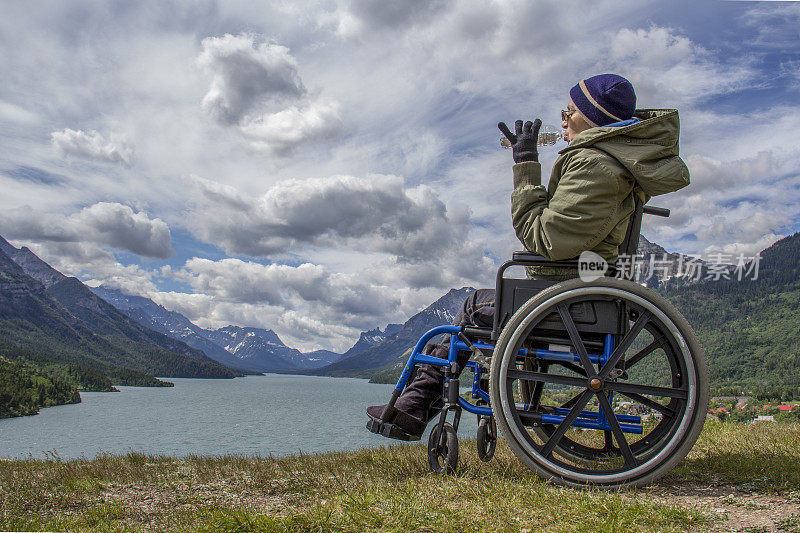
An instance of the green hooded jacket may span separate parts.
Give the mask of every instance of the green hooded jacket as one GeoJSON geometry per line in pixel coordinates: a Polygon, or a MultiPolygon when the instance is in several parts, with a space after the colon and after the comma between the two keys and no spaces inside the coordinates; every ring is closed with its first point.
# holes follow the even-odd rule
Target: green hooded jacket
{"type": "MultiPolygon", "coordinates": [[[[527,250],[552,260],[576,258],[582,251],[591,250],[612,264],[617,259],[619,246],[624,239],[630,217],[634,209],[634,194],[638,194],[644,203],[652,196],[677,190],[689,184],[689,170],[679,156],[679,121],[677,109],[643,109],[633,114],[641,121],[624,127],[595,127],[581,132],[562,150],[553,167],[547,189],[541,185],[541,165],[537,162],[523,162],[513,166],[514,188],[511,198],[512,221],[517,236],[527,250]]],[[[577,276],[577,270],[551,267],[528,267],[528,275],[533,278],[565,279],[577,276]]]]}

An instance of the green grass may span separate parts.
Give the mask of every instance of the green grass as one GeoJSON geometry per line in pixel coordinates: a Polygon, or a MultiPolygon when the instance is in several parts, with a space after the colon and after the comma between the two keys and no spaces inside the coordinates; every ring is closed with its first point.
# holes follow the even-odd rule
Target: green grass
{"type": "MultiPolygon", "coordinates": [[[[694,510],[653,498],[653,488],[615,492],[585,491],[562,488],[545,482],[520,465],[502,442],[492,463],[480,463],[471,440],[461,440],[461,466],[455,475],[440,477],[429,474],[423,445],[403,445],[358,451],[282,458],[229,456],[172,458],[147,456],[134,453],[123,456],[102,455],[90,460],[66,461],[58,460],[0,461],[0,530],[139,531],[145,530],[218,531],[542,531],[681,531],[702,529],[714,523],[712,518],[694,510]]],[[[661,488],[690,483],[729,485],[756,492],[800,494],[800,424],[741,425],[709,422],[690,456],[660,483],[661,488]]],[[[783,527],[795,525],[789,519],[783,527]]]]}
{"type": "Polygon", "coordinates": [[[749,424],[707,422],[699,439],[689,456],[670,474],[670,478],[680,479],[712,484],[723,483],[738,486],[740,490],[772,493],[776,494],[800,490],[800,423],[772,423],[768,422],[749,424]]]}

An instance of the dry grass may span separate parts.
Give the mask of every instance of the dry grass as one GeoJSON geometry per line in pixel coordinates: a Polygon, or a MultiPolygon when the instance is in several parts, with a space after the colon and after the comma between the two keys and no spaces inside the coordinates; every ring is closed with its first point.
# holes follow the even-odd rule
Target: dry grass
{"type": "Polygon", "coordinates": [[[244,531],[523,531],[673,531],[727,529],[725,520],[748,513],[763,514],[770,498],[796,499],[768,524],[771,529],[791,527],[800,483],[800,426],[787,424],[750,425],[708,424],[692,454],[669,476],[653,488],[616,493],[566,489],[546,483],[519,464],[502,443],[492,463],[479,462],[472,441],[461,441],[461,467],[455,475],[439,478],[428,473],[424,446],[408,445],[351,452],[281,458],[236,457],[153,457],[141,455],[105,456],[83,461],[0,461],[0,530],[138,531],[143,530],[244,531]],[[696,500],[702,503],[705,487],[717,487],[729,501],[725,517],[708,506],[691,504],[696,500]],[[729,493],[755,496],[751,502],[737,496],[731,499],[729,493]],[[692,487],[697,497],[686,495],[692,487]]]}

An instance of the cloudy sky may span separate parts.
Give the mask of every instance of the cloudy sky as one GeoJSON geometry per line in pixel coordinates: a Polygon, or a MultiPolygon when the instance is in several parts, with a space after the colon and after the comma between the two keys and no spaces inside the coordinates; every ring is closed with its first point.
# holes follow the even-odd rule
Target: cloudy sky
{"type": "MultiPolygon", "coordinates": [[[[0,8],[0,234],[16,245],[26,245],[65,274],[149,297],[209,328],[232,324],[273,328],[290,347],[346,350],[363,330],[403,320],[455,286],[491,286],[496,266],[517,247],[510,222],[511,153],[500,148],[496,122],[538,118],[557,127],[571,86],[583,77],[605,72],[621,73],[635,84],[639,107],[676,107],[681,115],[681,152],[691,171],[692,186],[650,202],[673,210],[671,219],[645,220],[644,235],[671,251],[698,254],[716,251],[751,254],[800,229],[800,4],[789,2],[733,2],[710,0],[669,2],[461,0],[375,2],[367,0],[291,1],[4,1],[0,8]]],[[[540,150],[546,175],[554,160],[558,146],[540,150]]]]}

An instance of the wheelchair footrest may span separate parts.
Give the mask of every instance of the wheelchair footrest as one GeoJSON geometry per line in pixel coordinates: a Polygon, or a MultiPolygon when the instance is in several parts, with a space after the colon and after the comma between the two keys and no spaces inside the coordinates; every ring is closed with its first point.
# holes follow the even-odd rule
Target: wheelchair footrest
{"type": "Polygon", "coordinates": [[[420,436],[409,434],[393,424],[374,419],[370,419],[367,423],[366,428],[372,432],[386,437],[406,441],[416,441],[420,440],[420,436]]]}

